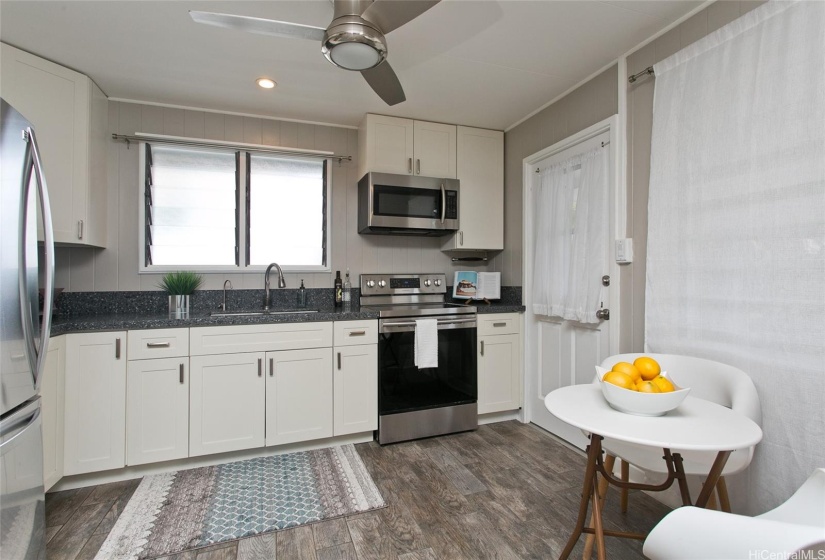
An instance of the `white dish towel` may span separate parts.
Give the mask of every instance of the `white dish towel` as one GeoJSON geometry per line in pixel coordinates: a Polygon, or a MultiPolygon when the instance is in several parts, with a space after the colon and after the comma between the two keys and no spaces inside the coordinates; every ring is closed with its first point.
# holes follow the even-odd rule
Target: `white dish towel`
{"type": "Polygon", "coordinates": [[[415,329],[414,360],[416,366],[420,369],[438,367],[438,332],[437,327],[438,321],[435,319],[417,319],[415,329]]]}

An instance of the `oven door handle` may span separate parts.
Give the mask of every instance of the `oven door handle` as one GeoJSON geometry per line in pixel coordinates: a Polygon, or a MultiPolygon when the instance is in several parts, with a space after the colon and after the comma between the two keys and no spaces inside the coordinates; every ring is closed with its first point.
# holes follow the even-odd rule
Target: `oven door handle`
{"type": "MultiPolygon", "coordinates": [[[[453,328],[476,328],[476,317],[471,318],[442,320],[438,320],[438,328],[450,325],[461,325],[453,328]]],[[[396,322],[384,322],[380,323],[380,332],[384,332],[384,328],[406,328],[406,330],[414,330],[416,325],[415,321],[398,321],[396,322]]]]}

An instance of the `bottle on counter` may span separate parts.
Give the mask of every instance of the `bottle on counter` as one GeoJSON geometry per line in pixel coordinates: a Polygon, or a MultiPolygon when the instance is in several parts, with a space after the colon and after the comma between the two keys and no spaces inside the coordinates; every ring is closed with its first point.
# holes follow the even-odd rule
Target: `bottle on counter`
{"type": "Polygon", "coordinates": [[[351,287],[350,274],[349,269],[347,269],[343,285],[342,298],[342,302],[345,309],[349,310],[351,306],[351,287]]]}
{"type": "Polygon", "coordinates": [[[336,271],[336,277],[334,281],[334,305],[336,308],[341,306],[343,301],[343,288],[342,281],[340,271],[336,271]]]}
{"type": "Polygon", "coordinates": [[[305,308],[307,305],[307,292],[304,285],[304,281],[305,280],[301,279],[301,284],[297,292],[297,300],[296,304],[298,308],[305,308]]]}

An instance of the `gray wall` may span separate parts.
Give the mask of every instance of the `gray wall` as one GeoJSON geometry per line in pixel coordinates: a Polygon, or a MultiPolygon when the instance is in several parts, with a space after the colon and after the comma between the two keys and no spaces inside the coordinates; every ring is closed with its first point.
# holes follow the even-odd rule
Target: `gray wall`
{"type": "MultiPolygon", "coordinates": [[[[123,134],[141,132],[330,151],[336,154],[352,156],[352,162],[332,163],[331,267],[333,271],[349,268],[355,282],[361,272],[445,272],[450,279],[454,270],[471,268],[482,270],[493,269],[491,265],[453,264],[448,256],[440,251],[441,239],[388,236],[362,236],[357,233],[357,130],[334,127],[119,102],[109,102],[109,132],[123,134]]],[[[108,178],[108,240],[106,249],[74,248],[58,248],[56,258],[56,286],[69,291],[104,291],[155,290],[159,276],[155,274],[139,274],[138,213],[142,190],[139,179],[137,146],[110,140],[106,162],[108,178]]],[[[221,274],[205,274],[204,289],[220,289],[226,279],[230,279],[236,289],[263,287],[262,274],[221,274]]],[[[297,287],[302,277],[308,287],[333,287],[333,273],[298,273],[285,275],[288,287],[297,287]]]]}

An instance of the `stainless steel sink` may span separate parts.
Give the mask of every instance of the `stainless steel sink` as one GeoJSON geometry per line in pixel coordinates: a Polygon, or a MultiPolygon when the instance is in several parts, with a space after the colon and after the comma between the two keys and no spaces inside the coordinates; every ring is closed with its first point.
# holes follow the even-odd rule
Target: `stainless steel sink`
{"type": "Polygon", "coordinates": [[[264,311],[219,311],[211,312],[209,316],[256,316],[275,315],[294,314],[317,313],[318,309],[306,309],[304,310],[288,310],[280,311],[276,310],[264,311]]]}

